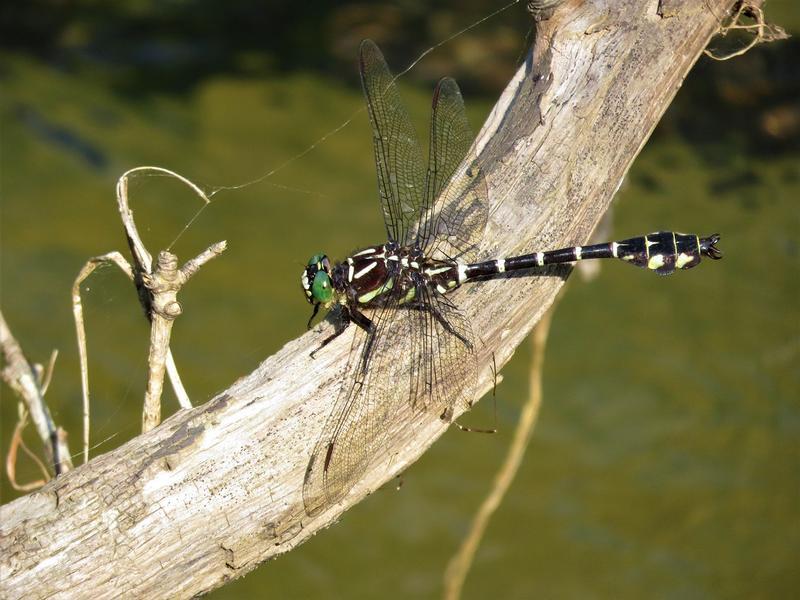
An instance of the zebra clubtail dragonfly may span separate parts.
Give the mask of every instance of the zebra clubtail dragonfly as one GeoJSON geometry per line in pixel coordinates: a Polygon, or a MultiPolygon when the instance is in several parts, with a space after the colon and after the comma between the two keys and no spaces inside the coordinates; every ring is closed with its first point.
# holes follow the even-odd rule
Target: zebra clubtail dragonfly
{"type": "Polygon", "coordinates": [[[615,242],[566,248],[474,263],[487,219],[488,193],[476,159],[464,171],[456,173],[472,142],[460,91],[454,80],[446,77],[437,84],[433,97],[429,154],[426,172],[417,138],[382,53],[374,43],[366,39],[360,46],[360,74],[372,128],[380,198],[389,241],[362,249],[334,265],[323,253],[311,257],[300,278],[307,301],[314,307],[309,326],[321,307],[337,311],[337,327],[320,348],[339,336],[353,322],[359,327],[351,349],[343,385],[310,458],[304,479],[303,500],[309,516],[342,499],[363,475],[369,461],[390,447],[389,439],[420,411],[449,423],[456,408],[470,408],[478,370],[472,326],[447,295],[469,281],[509,272],[590,259],[617,258],[663,275],[696,266],[704,256],[719,260],[718,234],[706,237],[669,232],[660,232],[615,242]]]}

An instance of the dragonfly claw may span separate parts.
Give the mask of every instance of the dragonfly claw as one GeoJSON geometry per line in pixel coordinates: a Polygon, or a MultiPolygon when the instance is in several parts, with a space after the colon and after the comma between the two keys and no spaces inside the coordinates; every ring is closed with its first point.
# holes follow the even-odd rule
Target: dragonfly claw
{"type": "Polygon", "coordinates": [[[723,254],[715,245],[720,239],[720,234],[712,234],[711,236],[700,239],[700,250],[702,254],[707,256],[712,259],[717,260],[722,258],[723,254]]]}

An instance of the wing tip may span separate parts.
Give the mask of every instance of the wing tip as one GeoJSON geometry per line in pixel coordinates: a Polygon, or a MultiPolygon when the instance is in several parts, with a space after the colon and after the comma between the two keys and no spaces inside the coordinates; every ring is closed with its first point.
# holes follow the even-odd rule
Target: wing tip
{"type": "Polygon", "coordinates": [[[459,86],[455,79],[448,76],[440,79],[435,86],[431,105],[434,110],[437,106],[440,98],[452,96],[460,100],[460,102],[463,106],[463,97],[459,86]]]}
{"type": "Polygon", "coordinates": [[[375,42],[369,38],[364,38],[359,45],[359,59],[362,69],[367,62],[374,62],[375,58],[385,62],[382,52],[375,42]]]}

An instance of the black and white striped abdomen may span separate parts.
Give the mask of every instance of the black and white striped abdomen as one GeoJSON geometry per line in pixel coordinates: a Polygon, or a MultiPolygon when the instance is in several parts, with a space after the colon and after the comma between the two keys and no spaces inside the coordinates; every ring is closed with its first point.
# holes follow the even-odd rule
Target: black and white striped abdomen
{"type": "Polygon", "coordinates": [[[717,233],[703,239],[693,234],[684,234],[666,231],[653,233],[647,235],[614,242],[582,246],[577,246],[466,265],[458,265],[458,283],[481,277],[507,272],[592,259],[616,258],[637,266],[648,268],[661,275],[667,275],[678,269],[688,269],[696,266],[704,255],[717,260],[723,255],[715,246],[720,237],[717,233]]]}
{"type": "Polygon", "coordinates": [[[672,273],[677,269],[690,269],[701,262],[701,242],[697,235],[672,232],[657,232],[643,236],[611,243],[612,256],[641,267],[645,267],[661,275],[667,275],[672,273]]]}

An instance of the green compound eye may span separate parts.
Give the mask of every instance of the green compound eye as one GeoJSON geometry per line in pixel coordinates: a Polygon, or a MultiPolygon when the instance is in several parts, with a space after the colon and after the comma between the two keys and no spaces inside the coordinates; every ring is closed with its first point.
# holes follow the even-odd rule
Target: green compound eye
{"type": "Polygon", "coordinates": [[[311,257],[308,263],[308,266],[312,266],[316,265],[322,261],[325,257],[325,255],[323,254],[318,254],[311,257]]]}
{"type": "Polygon", "coordinates": [[[333,296],[332,282],[328,274],[323,271],[318,271],[315,276],[311,288],[313,298],[317,302],[323,304],[330,302],[333,296]]]}

